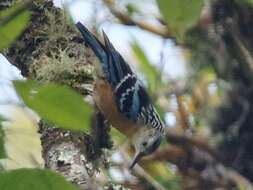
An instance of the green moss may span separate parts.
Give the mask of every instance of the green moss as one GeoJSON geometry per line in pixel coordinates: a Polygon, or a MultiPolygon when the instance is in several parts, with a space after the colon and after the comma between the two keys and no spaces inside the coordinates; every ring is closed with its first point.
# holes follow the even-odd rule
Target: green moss
{"type": "Polygon", "coordinates": [[[89,49],[85,47],[80,35],[69,21],[67,13],[57,8],[53,7],[52,3],[40,2],[39,0],[34,2],[35,7],[33,12],[31,25],[20,40],[17,41],[14,49],[11,48],[9,51],[14,57],[15,62],[20,61],[21,70],[23,75],[29,78],[44,82],[55,82],[68,85],[74,88],[82,94],[87,94],[89,90],[82,84],[91,84],[93,79],[92,76],[93,68],[92,64],[94,56],[91,56],[89,49]]]}
{"type": "Polygon", "coordinates": [[[76,57],[70,57],[68,52],[65,48],[65,50],[59,50],[59,53],[52,52],[50,56],[44,54],[40,56],[40,58],[35,60],[33,65],[30,70],[34,73],[35,80],[36,79],[43,82],[48,82],[53,81],[61,83],[69,84],[69,85],[77,83],[84,82],[85,79],[92,79],[92,75],[93,69],[92,65],[83,63],[84,64],[80,64],[80,60],[76,59],[76,57]]]}

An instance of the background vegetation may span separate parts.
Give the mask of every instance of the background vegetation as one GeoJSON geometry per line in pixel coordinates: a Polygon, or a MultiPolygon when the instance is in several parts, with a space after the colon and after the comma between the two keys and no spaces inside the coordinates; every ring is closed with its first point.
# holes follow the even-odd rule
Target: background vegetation
{"type": "MultiPolygon", "coordinates": [[[[99,37],[97,30],[101,23],[96,22],[96,11],[103,9],[108,10],[107,22],[116,22],[129,27],[136,27],[159,36],[166,42],[170,41],[183,50],[187,66],[186,77],[172,81],[161,68],[153,65],[136,40],[131,46],[134,58],[138,63],[138,72],[142,74],[148,91],[163,118],[169,113],[176,117],[176,122],[167,128],[166,137],[158,151],[142,160],[132,172],[127,169],[133,153],[133,148],[127,139],[109,125],[94,107],[92,101],[93,63],[96,59],[90,49],[84,46],[82,38],[75,27],[67,9],[56,8],[52,1],[37,0],[33,1],[3,0],[0,4],[0,50],[14,66],[18,68],[26,79],[12,82],[23,103],[1,102],[1,104],[11,105],[13,109],[7,109],[12,119],[1,116],[0,139],[0,190],[45,189],[49,190],[60,189],[68,190],[77,189],[101,189],[112,190],[121,189],[144,190],[158,189],[211,190],[252,189],[253,173],[253,119],[253,91],[252,87],[253,81],[253,0],[173,0],[141,1],[143,2],[105,0],[100,2],[94,14],[93,31],[99,37]],[[146,3],[155,3],[159,11],[160,15],[152,15],[142,9],[146,3]]],[[[161,66],[165,55],[161,53],[161,66]]]]}

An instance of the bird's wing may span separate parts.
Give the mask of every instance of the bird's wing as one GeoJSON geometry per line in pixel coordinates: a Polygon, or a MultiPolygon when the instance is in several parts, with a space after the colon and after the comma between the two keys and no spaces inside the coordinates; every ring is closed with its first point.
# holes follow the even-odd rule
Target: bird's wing
{"type": "Polygon", "coordinates": [[[110,63],[114,68],[113,71],[114,75],[118,75],[117,82],[114,87],[114,91],[119,111],[125,115],[125,116],[134,121],[141,122],[145,125],[149,126],[163,132],[164,125],[161,120],[156,110],[152,104],[148,94],[145,89],[138,80],[136,76],[131,70],[129,66],[110,42],[106,35],[104,33],[105,43],[105,47],[110,63]]]}
{"type": "Polygon", "coordinates": [[[163,133],[163,128],[164,126],[156,110],[152,104],[148,95],[145,89],[140,83],[135,75],[127,75],[126,77],[122,79],[120,83],[116,86],[115,91],[115,95],[117,103],[118,108],[120,111],[122,113],[127,117],[133,121],[143,123],[141,124],[146,125],[156,129],[163,133]]]}

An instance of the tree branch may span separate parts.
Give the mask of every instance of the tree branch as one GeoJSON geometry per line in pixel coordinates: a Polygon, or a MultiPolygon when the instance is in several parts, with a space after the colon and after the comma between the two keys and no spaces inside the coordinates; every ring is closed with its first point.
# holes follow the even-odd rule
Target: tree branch
{"type": "Polygon", "coordinates": [[[140,28],[155,34],[159,35],[164,38],[174,38],[170,31],[168,30],[166,26],[155,26],[143,21],[138,21],[133,19],[127,15],[116,9],[113,4],[114,4],[112,1],[108,0],[104,0],[105,3],[113,15],[121,21],[121,23],[122,23],[129,26],[136,26],[140,27],[140,28]]]}
{"type": "Polygon", "coordinates": [[[166,134],[166,138],[168,142],[178,145],[185,146],[195,146],[201,150],[202,150],[208,153],[214,157],[217,158],[218,156],[215,150],[211,147],[210,146],[205,140],[200,138],[201,137],[189,137],[185,135],[181,134],[170,128],[167,128],[166,134]]]}

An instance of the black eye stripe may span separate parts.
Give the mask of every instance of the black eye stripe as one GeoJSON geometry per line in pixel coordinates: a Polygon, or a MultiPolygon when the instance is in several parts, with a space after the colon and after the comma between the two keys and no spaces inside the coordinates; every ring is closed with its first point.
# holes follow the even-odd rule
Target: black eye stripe
{"type": "Polygon", "coordinates": [[[159,146],[161,142],[161,138],[159,138],[155,140],[151,146],[147,147],[146,146],[146,150],[145,153],[148,154],[149,154],[155,151],[159,146]]]}

